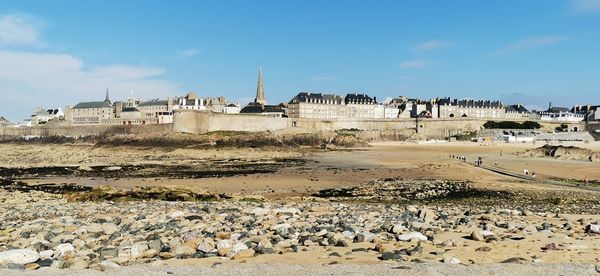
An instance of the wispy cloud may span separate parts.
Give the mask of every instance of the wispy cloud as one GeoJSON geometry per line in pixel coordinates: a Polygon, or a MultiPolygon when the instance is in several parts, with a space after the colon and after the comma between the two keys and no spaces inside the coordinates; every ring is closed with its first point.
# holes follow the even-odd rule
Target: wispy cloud
{"type": "Polygon", "coordinates": [[[430,61],[422,60],[410,60],[401,63],[400,66],[404,68],[415,69],[428,67],[433,65],[434,63],[430,61]]]}
{"type": "Polygon", "coordinates": [[[428,40],[430,41],[425,41],[420,43],[415,46],[413,50],[419,52],[423,52],[436,50],[448,47],[452,45],[452,43],[448,41],[442,40],[428,40]]]}
{"type": "Polygon", "coordinates": [[[571,11],[574,13],[578,13],[582,14],[587,13],[593,13],[600,12],[600,0],[571,0],[570,3],[571,7],[571,11]]]}
{"type": "Polygon", "coordinates": [[[44,24],[37,18],[29,15],[19,14],[10,14],[6,15],[0,16],[0,45],[11,46],[38,46],[42,45],[40,37],[41,30],[44,24]]]}
{"type": "Polygon", "coordinates": [[[515,42],[495,51],[494,54],[503,54],[521,51],[524,50],[533,49],[542,47],[561,43],[570,39],[568,36],[539,36],[535,37],[531,37],[520,40],[515,42]]]}
{"type": "Polygon", "coordinates": [[[47,107],[58,107],[83,101],[102,99],[105,89],[109,87],[113,96],[126,95],[128,91],[135,90],[138,95],[146,98],[165,97],[176,94],[180,91],[178,84],[159,78],[167,72],[161,68],[156,67],[125,65],[121,64],[113,65],[94,66],[86,65],[83,60],[68,54],[40,53],[13,51],[0,51],[0,82],[2,86],[3,102],[12,103],[5,107],[5,111],[23,116],[23,112],[30,112],[37,105],[43,105],[47,107]]]}
{"type": "Polygon", "coordinates": [[[183,59],[198,55],[198,54],[202,53],[202,50],[194,48],[190,48],[192,49],[185,49],[178,52],[178,57],[183,59]]]}
{"type": "Polygon", "coordinates": [[[325,81],[332,80],[335,78],[331,76],[314,76],[310,78],[310,80],[315,81],[325,81]]]}

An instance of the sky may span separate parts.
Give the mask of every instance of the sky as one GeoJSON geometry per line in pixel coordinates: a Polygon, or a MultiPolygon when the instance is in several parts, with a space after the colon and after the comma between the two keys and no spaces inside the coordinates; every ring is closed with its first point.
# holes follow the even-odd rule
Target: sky
{"type": "Polygon", "coordinates": [[[286,102],[301,91],[344,94],[358,92],[377,97],[378,101],[401,95],[426,99],[440,97],[501,100],[506,104],[521,104],[538,109],[547,107],[550,101],[556,106],[571,106],[575,104],[600,104],[600,0],[501,0],[403,1],[305,0],[206,1],[106,0],[70,1],[0,0],[0,115],[16,121],[29,117],[37,107],[62,107],[82,101],[103,100],[107,88],[112,100],[125,99],[132,93],[142,99],[164,98],[194,92],[201,96],[224,96],[230,101],[244,104],[254,99],[259,65],[263,66],[265,95],[269,103],[286,102]]]}

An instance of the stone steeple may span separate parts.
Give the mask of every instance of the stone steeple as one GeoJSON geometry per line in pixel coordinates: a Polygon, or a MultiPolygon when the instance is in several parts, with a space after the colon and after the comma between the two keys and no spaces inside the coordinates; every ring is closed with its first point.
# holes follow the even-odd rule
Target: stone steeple
{"type": "Polygon", "coordinates": [[[263,81],[262,68],[263,67],[259,66],[259,73],[258,80],[256,97],[254,102],[257,103],[264,105],[267,103],[264,94],[263,85],[263,81]]]}

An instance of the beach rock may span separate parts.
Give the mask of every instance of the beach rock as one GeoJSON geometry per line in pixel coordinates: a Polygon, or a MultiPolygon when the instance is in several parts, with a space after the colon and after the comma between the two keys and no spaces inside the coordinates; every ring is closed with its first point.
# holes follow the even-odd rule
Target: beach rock
{"type": "Polygon", "coordinates": [[[393,252],[385,252],[378,258],[381,260],[398,260],[402,259],[402,257],[399,253],[393,252]]]}
{"type": "Polygon", "coordinates": [[[174,254],[175,255],[189,256],[193,255],[196,251],[196,249],[187,244],[175,244],[171,249],[170,253],[174,254]]]}
{"type": "Polygon", "coordinates": [[[205,253],[213,252],[215,249],[215,243],[210,240],[205,239],[202,242],[198,244],[197,249],[199,251],[205,253]]]}
{"type": "Polygon", "coordinates": [[[588,233],[590,233],[599,234],[600,232],[600,225],[594,224],[589,224],[586,229],[588,233]]]}
{"type": "Polygon", "coordinates": [[[474,230],[476,231],[472,231],[472,233],[470,235],[470,239],[476,241],[485,241],[485,237],[484,236],[481,232],[480,230],[474,230]]]}
{"type": "Polygon", "coordinates": [[[251,213],[255,216],[263,216],[267,215],[270,211],[271,210],[264,208],[258,207],[253,209],[252,208],[251,213]]]}
{"type": "Polygon", "coordinates": [[[108,260],[105,260],[100,263],[100,266],[102,270],[115,269],[120,268],[121,266],[112,261],[108,260]]]}
{"type": "Polygon", "coordinates": [[[399,235],[397,236],[397,240],[402,241],[409,241],[414,239],[422,241],[426,241],[427,239],[427,237],[421,233],[419,232],[410,232],[410,233],[399,235]]]}
{"type": "Polygon", "coordinates": [[[393,226],[391,230],[392,233],[397,234],[401,233],[408,230],[406,227],[401,224],[397,224],[393,226]]]}
{"type": "Polygon", "coordinates": [[[450,264],[454,265],[461,264],[461,261],[458,259],[457,258],[448,256],[443,259],[443,263],[450,264]]]}
{"type": "Polygon", "coordinates": [[[169,218],[176,219],[176,218],[180,218],[185,216],[185,213],[182,211],[175,211],[169,214],[169,218]]]}
{"type": "Polygon", "coordinates": [[[80,259],[78,259],[69,264],[68,268],[71,269],[81,270],[86,269],[89,267],[89,262],[86,260],[80,259]]]}
{"type": "Polygon", "coordinates": [[[37,263],[27,263],[29,264],[25,264],[24,267],[25,270],[36,270],[40,268],[41,266],[37,263]]]}
{"type": "Polygon", "coordinates": [[[76,250],[75,249],[74,246],[70,243],[65,243],[57,245],[54,250],[60,255],[64,255],[68,252],[72,252],[76,250]]]}
{"type": "Polygon", "coordinates": [[[245,259],[253,257],[255,255],[255,251],[251,249],[245,249],[241,250],[234,255],[233,258],[235,260],[245,259]]]}
{"type": "Polygon", "coordinates": [[[15,264],[22,265],[35,262],[40,258],[39,253],[30,249],[13,249],[8,251],[0,252],[0,263],[10,263],[15,264]]]}

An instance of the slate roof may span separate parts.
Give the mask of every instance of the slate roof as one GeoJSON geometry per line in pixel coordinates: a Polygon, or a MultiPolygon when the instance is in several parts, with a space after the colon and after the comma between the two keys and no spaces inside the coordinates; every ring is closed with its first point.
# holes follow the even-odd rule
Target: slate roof
{"type": "Polygon", "coordinates": [[[122,112],[139,112],[139,110],[137,108],[133,107],[126,107],[124,108],[123,108],[122,112]]]}
{"type": "Polygon", "coordinates": [[[289,103],[310,102],[324,103],[329,102],[327,101],[332,102],[336,104],[342,104],[343,100],[344,100],[341,96],[333,94],[316,93],[306,92],[301,92],[295,96],[289,103]]]}
{"type": "Polygon", "coordinates": [[[158,100],[156,101],[151,101],[145,102],[138,104],[138,107],[155,106],[163,106],[168,105],[168,100],[158,100]]]}
{"type": "Polygon", "coordinates": [[[506,107],[506,111],[509,112],[527,113],[530,113],[530,111],[522,105],[518,104],[516,105],[511,105],[506,107]]]}
{"type": "Polygon", "coordinates": [[[365,94],[360,94],[355,93],[351,94],[347,94],[344,99],[345,103],[347,104],[351,103],[352,104],[374,104],[376,103],[376,99],[365,94]]]}
{"type": "Polygon", "coordinates": [[[79,103],[72,108],[75,109],[79,109],[98,108],[111,108],[112,106],[110,102],[108,101],[99,101],[97,102],[83,102],[79,103]]]}
{"type": "Polygon", "coordinates": [[[468,99],[460,100],[447,98],[443,98],[438,101],[438,104],[443,105],[461,106],[470,107],[481,108],[485,107],[492,108],[499,108],[503,107],[503,106],[502,102],[498,101],[482,100],[466,100],[468,99]]]}
{"type": "Polygon", "coordinates": [[[547,111],[547,112],[554,113],[566,112],[570,112],[570,109],[565,107],[550,107],[547,111]]]}
{"type": "Polygon", "coordinates": [[[253,103],[250,103],[240,110],[240,113],[251,113],[255,114],[260,113],[284,113],[284,110],[281,105],[264,105],[257,103],[251,102],[253,103]]]}

